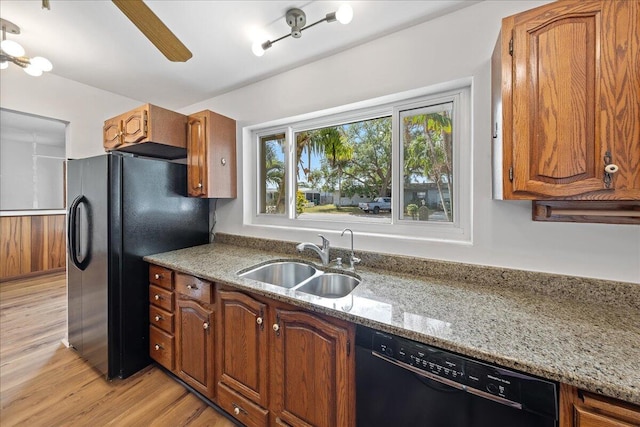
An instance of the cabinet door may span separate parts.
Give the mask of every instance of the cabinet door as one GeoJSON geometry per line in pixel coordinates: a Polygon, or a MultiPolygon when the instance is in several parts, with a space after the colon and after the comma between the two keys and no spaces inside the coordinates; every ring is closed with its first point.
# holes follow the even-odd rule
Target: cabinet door
{"type": "Polygon", "coordinates": [[[191,300],[178,299],[176,303],[177,310],[175,331],[176,339],[176,368],[178,376],[201,393],[211,399],[214,395],[214,368],[212,311],[191,300]]]}
{"type": "Polygon", "coordinates": [[[355,425],[354,375],[355,369],[354,357],[351,353],[351,332],[347,329],[333,325],[313,315],[304,312],[275,309],[274,335],[272,382],[272,408],[276,422],[299,426],[331,427],[350,426],[355,425]]]}
{"type": "Polygon", "coordinates": [[[148,128],[148,112],[146,108],[142,107],[126,113],[122,117],[122,140],[123,144],[131,144],[140,142],[147,138],[148,128]]]}
{"type": "Polygon", "coordinates": [[[566,197],[604,189],[604,152],[609,149],[605,147],[613,138],[613,133],[603,114],[611,105],[603,105],[601,97],[604,84],[599,53],[602,49],[602,12],[600,1],[554,3],[516,16],[513,30],[513,151],[513,193],[523,192],[546,197],[566,197]]]}
{"type": "Polygon", "coordinates": [[[219,310],[218,327],[219,343],[218,348],[220,377],[219,382],[223,384],[266,409],[268,402],[267,397],[268,385],[268,367],[267,334],[265,326],[266,305],[242,293],[226,291],[218,291],[219,310]]]}
{"type": "Polygon", "coordinates": [[[192,197],[202,197],[206,195],[207,191],[206,169],[207,167],[207,150],[206,131],[207,121],[206,115],[202,114],[190,115],[188,121],[187,152],[188,195],[192,197]]]}
{"type": "Polygon", "coordinates": [[[121,131],[122,125],[120,116],[113,118],[105,121],[103,129],[103,146],[106,151],[110,151],[118,147],[122,144],[121,135],[121,131]]]}

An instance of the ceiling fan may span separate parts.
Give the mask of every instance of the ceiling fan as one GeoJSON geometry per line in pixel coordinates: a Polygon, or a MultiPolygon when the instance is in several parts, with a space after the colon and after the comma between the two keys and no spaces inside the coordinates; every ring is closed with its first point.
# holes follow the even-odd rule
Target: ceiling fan
{"type": "Polygon", "coordinates": [[[142,0],[111,0],[127,17],[170,61],[177,62],[185,62],[192,57],[192,53],[171,31],[142,0]]]}
{"type": "MultiPolygon", "coordinates": [[[[185,62],[192,57],[192,53],[171,31],[142,0],[111,0],[127,17],[160,51],[169,60],[175,62],[185,62]]],[[[42,9],[50,9],[49,0],[42,0],[42,9]]]]}

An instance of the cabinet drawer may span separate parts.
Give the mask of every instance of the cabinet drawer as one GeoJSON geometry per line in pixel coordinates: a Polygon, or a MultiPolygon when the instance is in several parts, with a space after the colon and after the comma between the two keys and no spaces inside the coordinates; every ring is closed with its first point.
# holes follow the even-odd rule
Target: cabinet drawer
{"type": "Polygon", "coordinates": [[[170,334],[174,334],[174,314],[166,311],[160,308],[150,304],[149,315],[149,320],[150,324],[159,328],[165,331],[170,334]]]}
{"type": "Polygon", "coordinates": [[[149,346],[150,355],[153,359],[166,368],[170,370],[174,370],[174,337],[159,329],[151,325],[150,328],[150,348],[149,346]]]}
{"type": "Polygon", "coordinates": [[[211,283],[186,274],[177,273],[175,279],[175,286],[176,292],[193,299],[201,301],[202,303],[209,304],[213,303],[213,298],[212,285],[211,283]]]}
{"type": "Polygon", "coordinates": [[[174,309],[173,292],[167,290],[154,285],[149,285],[149,301],[154,305],[164,309],[172,313],[174,309]]]}
{"type": "Polygon", "coordinates": [[[165,268],[154,265],[150,265],[149,272],[149,283],[159,286],[168,290],[173,290],[173,271],[165,268]]]}
{"type": "Polygon", "coordinates": [[[267,426],[268,420],[268,411],[255,404],[231,390],[221,383],[218,383],[218,405],[232,416],[248,427],[258,427],[267,426]]]}

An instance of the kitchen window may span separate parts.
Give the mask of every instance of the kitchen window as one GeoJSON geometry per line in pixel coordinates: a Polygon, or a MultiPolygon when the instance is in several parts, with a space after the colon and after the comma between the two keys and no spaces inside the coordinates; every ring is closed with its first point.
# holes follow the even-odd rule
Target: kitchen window
{"type": "Polygon", "coordinates": [[[251,215],[245,215],[245,221],[252,225],[268,227],[272,226],[313,230],[338,230],[349,227],[359,232],[402,238],[470,242],[471,206],[471,185],[470,88],[465,86],[442,92],[404,98],[378,105],[372,102],[365,108],[342,108],[342,112],[335,114],[317,114],[313,119],[281,121],[278,126],[249,128],[250,150],[256,164],[252,187],[256,196],[250,204],[251,215]]]}

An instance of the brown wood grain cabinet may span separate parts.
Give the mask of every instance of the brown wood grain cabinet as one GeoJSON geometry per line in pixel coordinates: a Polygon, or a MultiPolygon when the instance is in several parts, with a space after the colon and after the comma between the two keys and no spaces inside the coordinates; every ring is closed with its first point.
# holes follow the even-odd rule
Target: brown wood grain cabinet
{"type": "Polygon", "coordinates": [[[103,129],[103,145],[106,152],[116,150],[141,155],[171,159],[182,158],[186,157],[186,129],[187,117],[182,114],[149,104],[145,104],[135,109],[106,120],[103,129]]]}
{"type": "Polygon", "coordinates": [[[161,365],[170,370],[174,370],[175,366],[175,340],[174,331],[175,327],[174,310],[174,297],[173,293],[174,285],[174,275],[173,271],[159,266],[151,265],[149,271],[149,300],[150,304],[149,317],[150,326],[149,345],[149,356],[161,365]]]}
{"type": "Polygon", "coordinates": [[[283,303],[221,287],[218,291],[219,312],[218,319],[219,395],[222,399],[221,406],[246,425],[259,426],[270,425],[317,426],[355,426],[355,358],[351,353],[354,336],[354,327],[346,322],[313,314],[283,303]]]}
{"type": "Polygon", "coordinates": [[[494,156],[494,167],[497,174],[493,194],[505,199],[552,200],[640,201],[640,58],[640,0],[616,1],[600,0],[561,0],[503,19],[500,36],[492,59],[492,79],[494,156]]]}
{"type": "Polygon", "coordinates": [[[272,405],[273,419],[294,426],[355,426],[355,372],[353,328],[347,324],[327,320],[303,311],[277,307],[273,312],[274,320],[274,330],[278,326],[273,343],[272,392],[272,405]]]}
{"type": "Polygon", "coordinates": [[[213,399],[215,394],[214,371],[215,366],[214,347],[215,330],[213,298],[213,284],[187,274],[175,273],[176,308],[176,374],[188,384],[208,398],[213,399]]]}
{"type": "Polygon", "coordinates": [[[65,214],[57,215],[5,216],[0,218],[0,280],[4,280],[40,274],[47,272],[64,270],[66,262],[65,214]]]}
{"type": "Polygon", "coordinates": [[[601,396],[589,392],[578,390],[577,388],[563,384],[561,386],[560,399],[560,427],[630,427],[640,426],[640,406],[601,396]]]}
{"type": "Polygon", "coordinates": [[[232,119],[211,111],[207,110],[189,115],[187,130],[187,159],[188,195],[192,197],[213,198],[235,198],[237,194],[236,159],[236,122],[232,119]]]}

